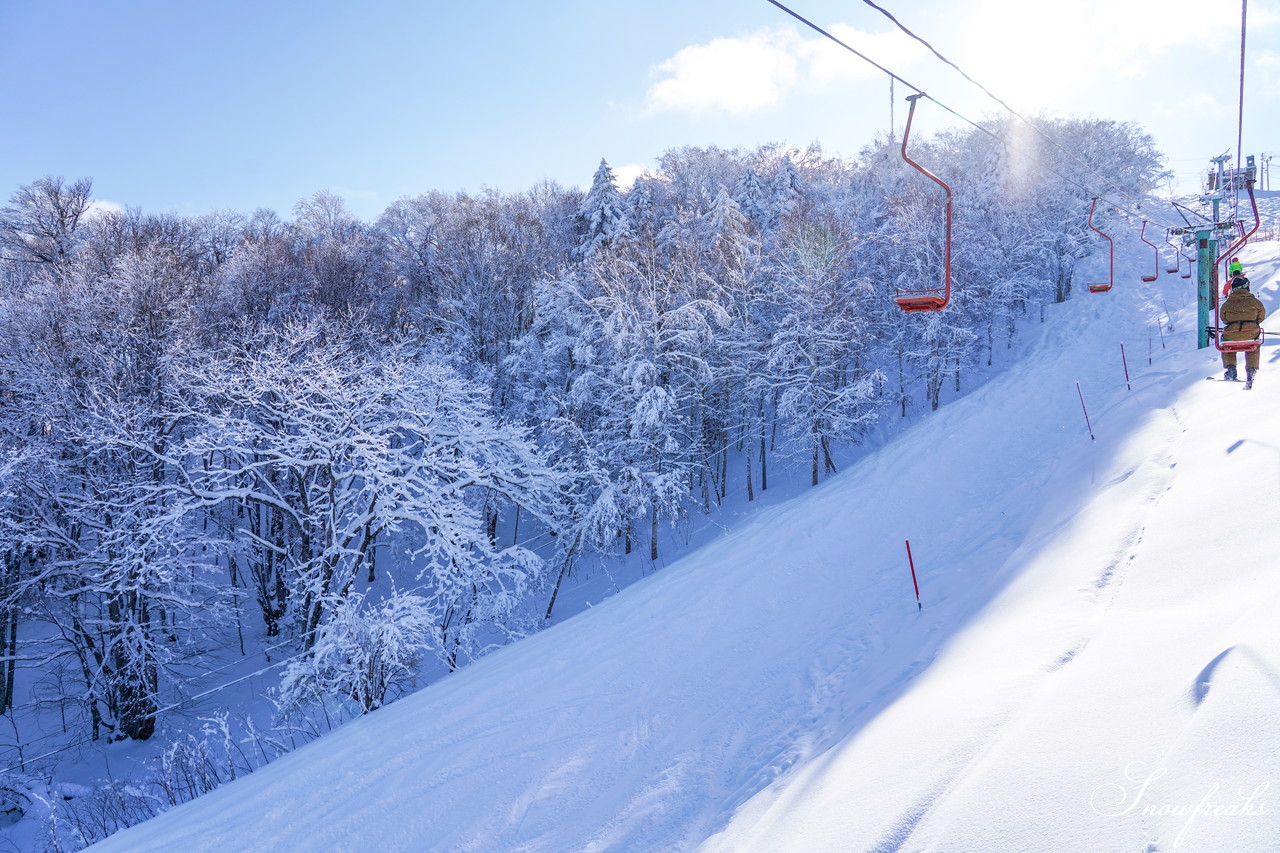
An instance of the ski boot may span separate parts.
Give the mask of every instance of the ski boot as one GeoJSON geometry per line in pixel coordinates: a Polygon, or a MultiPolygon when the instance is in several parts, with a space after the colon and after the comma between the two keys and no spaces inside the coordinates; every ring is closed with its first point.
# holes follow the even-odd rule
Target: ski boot
{"type": "Polygon", "coordinates": [[[1237,369],[1236,365],[1228,365],[1224,372],[1224,381],[1238,381],[1237,369]]]}
{"type": "Polygon", "coordinates": [[[1246,380],[1245,389],[1251,389],[1258,368],[1254,367],[1248,367],[1246,370],[1246,380]]]}

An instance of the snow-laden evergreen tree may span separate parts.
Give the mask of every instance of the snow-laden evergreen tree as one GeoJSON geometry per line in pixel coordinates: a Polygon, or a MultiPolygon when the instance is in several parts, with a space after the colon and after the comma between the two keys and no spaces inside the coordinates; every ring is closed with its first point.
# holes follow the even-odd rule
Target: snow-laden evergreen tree
{"type": "Polygon", "coordinates": [[[769,230],[777,230],[799,210],[804,197],[803,183],[799,173],[790,156],[784,156],[777,171],[770,182],[769,230]]]}
{"type": "Polygon", "coordinates": [[[699,230],[703,236],[704,247],[712,263],[727,263],[731,266],[740,266],[742,262],[741,256],[751,241],[749,219],[727,188],[721,185],[709,210],[701,219],[699,230]]]}
{"type": "Polygon", "coordinates": [[[612,170],[603,157],[593,177],[592,185],[580,207],[578,217],[583,233],[582,239],[578,247],[578,254],[583,258],[589,260],[603,247],[607,246],[629,228],[625,199],[619,190],[612,170]]]}
{"type": "Polygon", "coordinates": [[[639,177],[625,195],[627,210],[627,219],[636,238],[642,241],[651,239],[660,228],[658,202],[656,195],[657,180],[647,174],[639,177]]]}
{"type": "Polygon", "coordinates": [[[769,199],[768,194],[756,171],[748,166],[743,172],[734,189],[733,196],[742,212],[759,230],[767,226],[769,219],[769,199]]]}

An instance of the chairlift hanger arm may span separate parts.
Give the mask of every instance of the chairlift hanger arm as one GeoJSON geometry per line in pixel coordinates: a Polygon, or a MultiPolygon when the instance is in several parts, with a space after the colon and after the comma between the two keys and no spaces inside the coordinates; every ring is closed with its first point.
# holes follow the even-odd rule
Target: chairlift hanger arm
{"type": "Polygon", "coordinates": [[[1173,252],[1172,259],[1172,267],[1166,262],[1166,273],[1177,273],[1180,267],[1181,251],[1178,245],[1173,242],[1172,235],[1172,229],[1166,229],[1165,241],[1171,248],[1173,252]]]}
{"type": "Polygon", "coordinates": [[[929,97],[921,92],[906,97],[910,106],[901,146],[901,155],[904,161],[943,188],[946,196],[944,242],[944,286],[938,289],[899,291],[899,295],[895,300],[901,309],[908,313],[943,310],[950,301],[951,283],[951,260],[953,205],[952,191],[948,184],[909,156],[907,150],[916,104],[921,97],[929,97]]]}
{"type": "MultiPolygon", "coordinates": [[[[1226,251],[1216,259],[1215,266],[1232,255],[1247,244],[1248,240],[1258,229],[1260,225],[1259,213],[1256,198],[1253,187],[1253,181],[1248,181],[1247,189],[1255,221],[1253,227],[1236,241],[1232,243],[1226,251]]],[[[1240,228],[1244,227],[1241,222],[1240,228]]]]}
{"type": "MultiPolygon", "coordinates": [[[[1260,224],[1256,199],[1253,189],[1253,181],[1248,181],[1247,186],[1248,192],[1255,218],[1255,223],[1252,229],[1229,247],[1226,251],[1216,259],[1214,270],[1225,259],[1230,257],[1247,243],[1248,239],[1257,231],[1260,224]]],[[[1221,334],[1215,336],[1215,347],[1221,352],[1246,352],[1260,348],[1266,332],[1259,325],[1259,337],[1253,340],[1239,341],[1223,341],[1221,334]]],[[[1223,328],[1221,320],[1221,307],[1224,300],[1220,299],[1215,292],[1214,297],[1214,325],[1219,329],[1223,328]]]]}
{"type": "Polygon", "coordinates": [[[1145,239],[1145,231],[1148,224],[1148,220],[1144,220],[1140,237],[1143,242],[1152,247],[1155,254],[1155,258],[1156,268],[1155,275],[1141,277],[1143,282],[1153,282],[1157,280],[1159,275],[1160,260],[1158,246],[1145,239]]]}
{"type": "Polygon", "coordinates": [[[1088,227],[1106,239],[1109,244],[1109,281],[1105,283],[1089,283],[1087,286],[1090,292],[1105,292],[1110,290],[1114,283],[1114,243],[1111,237],[1103,232],[1093,225],[1093,216],[1100,197],[1094,196],[1092,202],[1089,217],[1088,227]]]}

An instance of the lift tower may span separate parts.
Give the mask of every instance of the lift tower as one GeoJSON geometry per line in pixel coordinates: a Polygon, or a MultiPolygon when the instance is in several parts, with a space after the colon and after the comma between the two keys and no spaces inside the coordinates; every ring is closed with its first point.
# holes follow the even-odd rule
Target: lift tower
{"type": "Polygon", "coordinates": [[[1197,253],[1198,349],[1213,345],[1210,336],[1211,320],[1218,296],[1219,279],[1217,265],[1219,245],[1224,243],[1229,246],[1233,239],[1244,236],[1244,223],[1236,217],[1238,212],[1233,206],[1227,218],[1223,219],[1223,203],[1230,196],[1234,201],[1236,189],[1248,189],[1256,180],[1256,168],[1253,155],[1248,155],[1246,167],[1238,169],[1226,168],[1233,158],[1229,152],[1211,159],[1214,168],[1209,170],[1206,180],[1206,191],[1200,196],[1200,204],[1212,206],[1212,220],[1207,223],[1172,229],[1171,234],[1194,238],[1197,253]]]}

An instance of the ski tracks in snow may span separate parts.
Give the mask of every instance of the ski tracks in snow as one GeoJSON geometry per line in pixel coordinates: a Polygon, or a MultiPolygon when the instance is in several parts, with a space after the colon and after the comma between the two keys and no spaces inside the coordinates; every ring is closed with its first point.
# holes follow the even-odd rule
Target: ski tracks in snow
{"type": "MultiPolygon", "coordinates": [[[[1052,634],[1051,613],[1058,615],[1061,625],[1076,628],[1062,632],[1066,643],[1043,651],[1041,668],[1013,676],[1005,691],[1016,696],[1012,701],[990,704],[984,719],[966,721],[937,762],[934,778],[917,796],[901,806],[891,824],[866,848],[873,853],[892,853],[949,848],[943,844],[953,819],[948,803],[953,795],[962,794],[983,774],[988,757],[1001,752],[1006,732],[1017,726],[1024,712],[1033,714],[1058,673],[1084,654],[1115,602],[1123,593],[1128,574],[1138,560],[1149,525],[1175,483],[1177,450],[1184,428],[1171,408],[1118,453],[1122,459],[1128,449],[1144,448],[1146,452],[1102,485],[1081,512],[1064,522],[1050,523],[1050,537],[1083,536],[1092,541],[1093,568],[1063,565],[1030,566],[1024,577],[1044,592],[1040,603],[1028,602],[1022,606],[1046,613],[1046,631],[1052,634]],[[1098,503],[1106,506],[1141,507],[1141,511],[1115,512],[1095,510],[1098,503]],[[1053,572],[1075,575],[1075,583],[1053,583],[1053,572]]],[[[1017,552],[1009,560],[1014,563],[1024,561],[1027,554],[1017,552]]],[[[1079,554],[1081,549],[1069,547],[1068,553],[1079,554]]]]}

